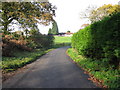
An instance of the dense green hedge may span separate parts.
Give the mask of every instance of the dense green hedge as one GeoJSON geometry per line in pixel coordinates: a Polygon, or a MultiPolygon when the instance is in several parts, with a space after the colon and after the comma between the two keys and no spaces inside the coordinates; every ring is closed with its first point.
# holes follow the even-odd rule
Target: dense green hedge
{"type": "Polygon", "coordinates": [[[118,68],[120,61],[120,31],[119,27],[120,23],[120,13],[118,13],[111,16],[107,17],[106,17],[102,20],[94,23],[84,29],[80,30],[76,33],[73,35],[72,40],[72,47],[76,49],[79,53],[79,54],[83,55],[87,57],[93,58],[97,60],[105,60],[105,62],[107,62],[112,65],[118,68]]]}

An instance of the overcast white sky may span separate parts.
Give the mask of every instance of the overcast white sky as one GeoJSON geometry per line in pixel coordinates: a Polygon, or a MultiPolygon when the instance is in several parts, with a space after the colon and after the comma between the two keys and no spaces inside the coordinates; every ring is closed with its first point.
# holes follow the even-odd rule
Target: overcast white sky
{"type": "MultiPolygon", "coordinates": [[[[103,5],[106,4],[118,4],[118,3],[120,0],[49,0],[50,4],[51,2],[53,6],[54,4],[57,8],[56,13],[56,17],[54,18],[56,21],[58,25],[59,31],[60,32],[65,32],[69,30],[72,32],[77,32],[80,28],[82,24],[88,23],[87,20],[80,19],[80,14],[83,10],[84,12],[86,8],[90,5],[94,5],[98,7],[103,5]]],[[[51,28],[51,24],[49,27],[41,26],[39,26],[41,34],[42,33],[47,33],[49,28],[50,26],[51,28]]]]}

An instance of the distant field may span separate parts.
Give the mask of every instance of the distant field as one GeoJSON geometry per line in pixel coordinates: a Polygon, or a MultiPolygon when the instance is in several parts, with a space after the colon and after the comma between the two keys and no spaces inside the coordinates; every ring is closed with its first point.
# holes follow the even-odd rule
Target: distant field
{"type": "Polygon", "coordinates": [[[57,48],[65,46],[71,46],[71,38],[73,37],[69,37],[57,36],[53,36],[55,37],[54,44],[53,48],[57,48]]]}
{"type": "Polygon", "coordinates": [[[59,36],[55,36],[55,42],[54,40],[55,44],[66,43],[71,43],[71,37],[67,37],[59,36]]]}

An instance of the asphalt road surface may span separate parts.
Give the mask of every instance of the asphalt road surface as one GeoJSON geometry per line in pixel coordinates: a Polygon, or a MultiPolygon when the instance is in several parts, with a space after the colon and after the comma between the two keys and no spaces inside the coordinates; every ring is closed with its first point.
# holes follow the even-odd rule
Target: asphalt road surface
{"type": "Polygon", "coordinates": [[[49,52],[45,55],[41,57],[34,62],[28,65],[29,68],[28,68],[23,72],[15,75],[9,79],[4,82],[3,84],[3,88],[99,88],[96,86],[90,81],[88,80],[89,76],[83,73],[85,72],[78,67],[78,66],[73,63],[69,56],[67,56],[66,51],[68,47],[63,47],[61,48],[60,48],[53,50],[49,52]]]}

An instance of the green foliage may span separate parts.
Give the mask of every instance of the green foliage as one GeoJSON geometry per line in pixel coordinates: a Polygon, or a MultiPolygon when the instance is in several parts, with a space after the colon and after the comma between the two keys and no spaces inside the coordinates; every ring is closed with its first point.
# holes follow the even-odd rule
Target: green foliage
{"type": "Polygon", "coordinates": [[[53,29],[49,28],[48,35],[52,35],[52,30],[53,29]]]}
{"type": "Polygon", "coordinates": [[[70,33],[69,29],[67,32],[68,33],[70,33]]]}
{"type": "Polygon", "coordinates": [[[1,65],[3,72],[8,72],[13,71],[21,67],[25,66],[25,65],[30,63],[34,61],[40,56],[48,52],[50,50],[45,51],[45,50],[36,49],[36,50],[32,52],[22,51],[18,51],[14,52],[14,57],[8,58],[10,57],[3,57],[2,60],[2,67],[1,65]]]}
{"type": "Polygon", "coordinates": [[[72,42],[72,47],[77,49],[79,53],[80,54],[85,55],[83,54],[87,52],[83,52],[83,49],[86,49],[89,43],[90,40],[91,42],[91,38],[89,37],[91,37],[90,30],[90,26],[87,27],[83,30],[81,30],[78,32],[74,34],[73,33],[72,42]]]}
{"type": "Polygon", "coordinates": [[[31,35],[26,38],[25,37],[25,36],[17,34],[18,33],[14,33],[7,35],[3,35],[2,42],[3,40],[2,49],[2,53],[3,51],[2,55],[5,56],[12,56],[13,52],[17,49],[20,49],[24,51],[24,50],[27,51],[31,51],[36,48],[48,48],[52,47],[54,41],[54,37],[50,35],[43,35],[39,33],[39,32],[35,30],[31,30],[30,34],[31,35]]]}
{"type": "Polygon", "coordinates": [[[3,30],[6,35],[9,31],[8,30],[8,25],[14,20],[18,21],[20,26],[21,24],[22,26],[22,27],[26,29],[28,27],[33,28],[37,28],[37,23],[42,23],[44,25],[48,25],[50,22],[51,21],[53,20],[53,16],[55,15],[55,8],[53,7],[52,6],[49,2],[40,2],[42,3],[38,2],[2,2],[2,10],[1,8],[2,18],[1,16],[0,22],[2,22],[2,26],[4,26],[3,29],[3,30]]]}
{"type": "Polygon", "coordinates": [[[97,8],[96,6],[91,6],[93,7],[89,6],[83,13],[82,11],[80,15],[82,19],[83,18],[87,18],[93,23],[97,21],[102,20],[104,17],[114,15],[112,14],[120,12],[120,5],[115,4],[117,5],[107,4],[108,5],[104,4],[103,6],[97,8]]]}
{"type": "Polygon", "coordinates": [[[95,10],[92,11],[89,18],[92,22],[95,22],[101,20],[106,16],[111,16],[112,14],[120,12],[120,5],[112,5],[110,4],[106,5],[106,4],[100,7],[95,10]]]}
{"type": "Polygon", "coordinates": [[[52,24],[52,29],[50,28],[48,32],[48,34],[52,35],[50,34],[54,35],[57,35],[59,32],[57,22],[54,20],[52,24]]]}
{"type": "Polygon", "coordinates": [[[35,34],[30,36],[29,39],[33,41],[34,42],[33,45],[35,42],[36,48],[48,48],[52,46],[54,41],[54,37],[50,35],[43,35],[39,33],[37,33],[35,34]]]}
{"type": "Polygon", "coordinates": [[[107,58],[107,62],[108,61],[110,65],[115,65],[114,69],[115,68],[119,68],[120,58],[120,41],[119,43],[120,39],[120,29],[118,27],[120,24],[120,13],[116,13],[118,14],[115,14],[110,17],[106,17],[102,20],[94,23],[84,29],[81,30],[74,34],[72,38],[72,47],[76,49],[79,53],[79,54],[83,55],[87,57],[93,58],[99,60],[104,59],[102,58],[107,58]]]}
{"type": "Polygon", "coordinates": [[[3,40],[2,49],[3,47],[2,52],[3,52],[2,55],[5,56],[12,56],[13,52],[17,49],[25,50],[30,51],[37,47],[43,48],[47,48],[52,46],[54,38],[52,36],[42,35],[38,32],[37,22],[38,23],[40,23],[44,25],[48,25],[52,20],[53,22],[53,17],[55,14],[55,7],[53,7],[51,3],[47,2],[2,2],[2,8],[0,10],[1,11],[0,14],[2,14],[2,16],[0,18],[1,26],[3,27],[2,29],[3,35],[2,42],[3,40]],[[20,26],[22,27],[24,32],[15,32],[11,33],[8,29],[9,24],[13,24],[14,22],[13,20],[17,21],[19,25],[20,26]],[[26,35],[26,37],[22,34],[25,33],[26,35]],[[31,29],[29,32],[28,28],[31,29]]]}
{"type": "Polygon", "coordinates": [[[84,57],[85,56],[79,55],[80,54],[76,51],[74,51],[76,50],[71,48],[67,50],[68,55],[76,62],[83,68],[96,78],[99,80],[103,81],[102,84],[106,86],[108,86],[108,88],[120,88],[120,83],[119,85],[120,81],[120,77],[119,79],[120,75],[119,76],[120,71],[118,70],[116,70],[112,69],[112,66],[109,67],[109,65],[106,61],[105,63],[106,60],[105,59],[102,61],[97,60],[97,61],[93,59],[84,57]]]}

